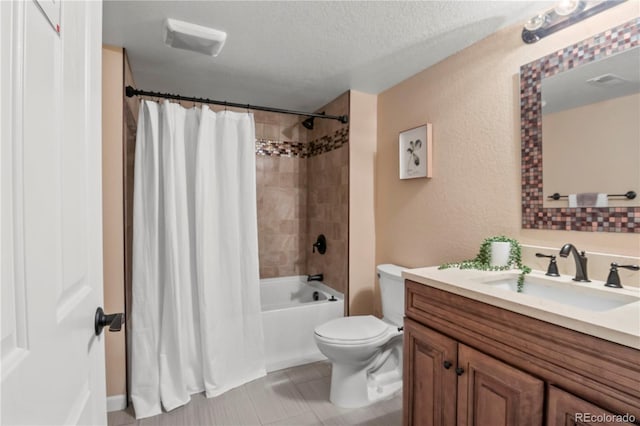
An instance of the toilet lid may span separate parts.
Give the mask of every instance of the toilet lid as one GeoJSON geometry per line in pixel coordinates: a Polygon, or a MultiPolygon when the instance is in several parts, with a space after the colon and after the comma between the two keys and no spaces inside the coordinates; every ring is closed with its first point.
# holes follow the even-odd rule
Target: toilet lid
{"type": "Polygon", "coordinates": [[[373,339],[382,335],[388,331],[389,325],[374,316],[368,315],[364,316],[359,316],[345,317],[332,320],[319,326],[315,330],[316,334],[327,339],[348,341],[359,340],[366,340],[373,339]]]}

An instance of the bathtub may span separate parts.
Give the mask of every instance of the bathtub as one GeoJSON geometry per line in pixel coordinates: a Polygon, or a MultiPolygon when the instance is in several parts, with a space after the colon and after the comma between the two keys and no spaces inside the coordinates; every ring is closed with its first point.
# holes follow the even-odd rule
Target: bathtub
{"type": "Polygon", "coordinates": [[[266,367],[268,372],[316,361],[326,359],[319,351],[314,340],[314,328],[329,320],[344,316],[344,299],[342,294],[319,282],[306,283],[306,276],[287,277],[261,279],[261,302],[265,345],[266,367]],[[338,301],[330,301],[331,296],[335,297],[338,301]]]}

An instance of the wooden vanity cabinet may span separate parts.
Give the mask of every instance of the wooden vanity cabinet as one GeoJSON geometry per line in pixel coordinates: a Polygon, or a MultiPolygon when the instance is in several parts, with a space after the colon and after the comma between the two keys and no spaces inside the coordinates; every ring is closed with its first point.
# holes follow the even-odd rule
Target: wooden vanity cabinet
{"type": "Polygon", "coordinates": [[[439,333],[429,329],[409,319],[405,319],[404,326],[404,340],[403,355],[404,359],[403,380],[404,425],[436,426],[441,425],[455,425],[456,417],[457,378],[455,370],[457,365],[457,342],[439,333]]]}
{"type": "Polygon", "coordinates": [[[461,426],[482,425],[503,426],[512,425],[529,426],[542,425],[544,393],[544,383],[540,380],[491,357],[462,344],[459,344],[458,355],[458,366],[457,419],[457,425],[461,426]]]}
{"type": "Polygon", "coordinates": [[[614,414],[557,388],[550,386],[548,396],[548,404],[546,422],[546,426],[601,426],[615,424],[628,425],[633,423],[626,422],[624,418],[615,418],[614,414]],[[592,414],[595,418],[585,417],[592,414]]]}
{"type": "Polygon", "coordinates": [[[580,424],[574,413],[633,415],[636,422],[640,419],[640,351],[597,338],[425,285],[406,280],[406,310],[404,344],[404,377],[403,422],[405,426],[502,425],[569,425],[580,424]]]}
{"type": "Polygon", "coordinates": [[[405,323],[404,350],[405,364],[409,369],[404,379],[405,411],[405,424],[425,426],[448,425],[494,425],[542,425],[544,382],[533,377],[441,334],[406,318],[405,323]]]}

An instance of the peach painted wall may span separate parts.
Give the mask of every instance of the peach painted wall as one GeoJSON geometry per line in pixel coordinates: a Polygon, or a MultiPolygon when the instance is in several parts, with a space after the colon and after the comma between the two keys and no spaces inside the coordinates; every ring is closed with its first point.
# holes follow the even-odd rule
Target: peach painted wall
{"type": "MultiPolygon", "coordinates": [[[[106,313],[124,312],[124,260],[123,171],[123,71],[124,52],[122,48],[104,46],[102,52],[102,74],[103,78],[102,97],[102,159],[103,181],[102,187],[103,195],[103,254],[104,276],[104,308],[106,313]]],[[[122,395],[126,394],[126,368],[125,333],[123,328],[121,332],[113,333],[105,332],[105,349],[107,396],[122,395]]]]}
{"type": "Polygon", "coordinates": [[[379,95],[376,167],[376,240],[376,263],[390,262],[413,267],[432,265],[473,257],[484,237],[505,233],[527,244],[560,248],[563,243],[574,242],[580,250],[640,256],[640,234],[601,233],[521,229],[521,194],[519,88],[519,67],[525,64],[592,35],[628,21],[640,13],[638,1],[629,1],[550,36],[532,45],[526,45],[520,40],[521,25],[516,25],[502,30],[387,90],[379,95]],[[426,122],[433,123],[434,177],[430,179],[398,180],[398,133],[426,122]]]}
{"type": "Polygon", "coordinates": [[[374,197],[375,193],[374,180],[376,156],[377,108],[377,96],[351,90],[350,95],[349,160],[349,187],[353,189],[349,193],[349,315],[381,314],[379,290],[376,284],[375,231],[374,197]]]}

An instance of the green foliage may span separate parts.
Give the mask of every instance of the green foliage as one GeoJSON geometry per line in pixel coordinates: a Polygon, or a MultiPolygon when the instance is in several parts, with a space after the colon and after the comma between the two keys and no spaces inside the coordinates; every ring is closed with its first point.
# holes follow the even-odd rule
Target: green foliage
{"type": "Polygon", "coordinates": [[[519,269],[521,272],[518,277],[517,288],[518,292],[522,292],[524,284],[525,275],[531,272],[531,268],[522,263],[521,254],[521,247],[517,240],[504,236],[494,236],[484,239],[478,253],[474,259],[466,260],[454,263],[446,263],[439,266],[439,269],[457,268],[462,269],[474,269],[484,271],[502,271],[514,268],[519,269]],[[491,266],[490,262],[491,258],[491,242],[509,242],[511,245],[508,266],[491,266]]]}

